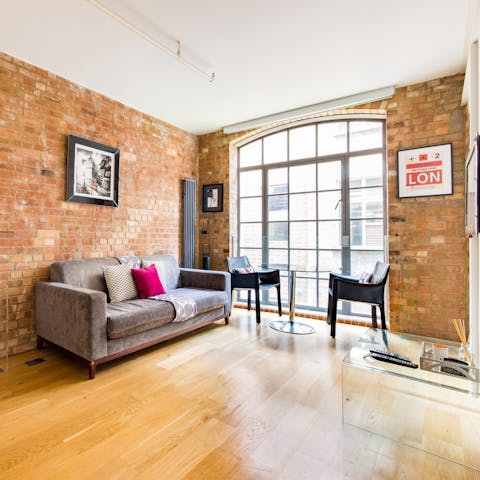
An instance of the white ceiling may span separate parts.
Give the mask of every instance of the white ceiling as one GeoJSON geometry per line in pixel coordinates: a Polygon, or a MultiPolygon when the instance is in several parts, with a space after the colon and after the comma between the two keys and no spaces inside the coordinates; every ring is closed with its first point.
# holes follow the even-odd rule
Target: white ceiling
{"type": "Polygon", "coordinates": [[[177,39],[182,43],[182,54],[206,70],[216,72],[214,84],[148,42],[85,0],[1,0],[0,50],[50,71],[193,133],[206,133],[230,124],[340,97],[391,85],[404,85],[465,71],[466,60],[469,0],[296,0],[102,0],[104,4],[159,41],[175,49],[177,39]]]}

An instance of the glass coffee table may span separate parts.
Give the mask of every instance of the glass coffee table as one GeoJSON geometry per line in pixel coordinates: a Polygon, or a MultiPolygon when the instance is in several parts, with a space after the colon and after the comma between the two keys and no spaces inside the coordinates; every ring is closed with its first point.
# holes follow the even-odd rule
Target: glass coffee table
{"type": "Polygon", "coordinates": [[[457,343],[376,329],[370,329],[357,342],[344,359],[342,371],[343,422],[458,463],[480,470],[480,406],[479,383],[462,377],[419,368],[415,369],[376,360],[369,356],[369,349],[389,350],[408,357],[415,363],[420,365],[420,357],[425,351],[424,345],[441,343],[450,347],[452,351],[458,347],[457,343]]]}

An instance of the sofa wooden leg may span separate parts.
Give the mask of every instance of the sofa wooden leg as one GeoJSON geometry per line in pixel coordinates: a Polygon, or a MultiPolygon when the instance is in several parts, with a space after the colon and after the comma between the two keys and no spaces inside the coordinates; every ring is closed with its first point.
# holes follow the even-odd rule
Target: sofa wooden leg
{"type": "Polygon", "coordinates": [[[225,320],[225,324],[228,325],[229,323],[229,319],[230,315],[227,315],[224,320],[225,320]]]}
{"type": "Polygon", "coordinates": [[[89,364],[89,379],[94,379],[96,374],[96,362],[94,361],[90,361],[89,364]]]}
{"type": "Polygon", "coordinates": [[[38,336],[37,337],[37,349],[40,350],[44,348],[45,348],[45,343],[44,339],[38,336]]]}

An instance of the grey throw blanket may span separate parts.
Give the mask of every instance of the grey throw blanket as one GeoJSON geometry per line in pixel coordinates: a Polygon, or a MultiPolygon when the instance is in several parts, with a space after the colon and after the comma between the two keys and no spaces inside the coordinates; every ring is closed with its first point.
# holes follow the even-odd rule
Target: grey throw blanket
{"type": "Polygon", "coordinates": [[[173,292],[169,292],[169,293],[148,297],[150,299],[166,301],[172,304],[175,310],[176,315],[173,322],[181,322],[187,320],[196,316],[198,311],[196,301],[192,298],[177,295],[173,292]]]}

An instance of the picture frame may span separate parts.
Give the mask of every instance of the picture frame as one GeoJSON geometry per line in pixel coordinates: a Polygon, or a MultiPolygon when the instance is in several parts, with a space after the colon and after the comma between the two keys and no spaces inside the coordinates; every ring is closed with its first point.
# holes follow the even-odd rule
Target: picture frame
{"type": "Polygon", "coordinates": [[[118,193],[120,152],[118,148],[112,147],[73,135],[68,135],[67,160],[67,178],[66,201],[107,206],[118,207],[119,202],[118,193]]]}
{"type": "Polygon", "coordinates": [[[203,185],[202,210],[204,212],[223,212],[223,184],[210,184],[208,185],[203,185]]]}
{"type": "Polygon", "coordinates": [[[452,143],[441,144],[419,147],[397,151],[397,172],[398,198],[430,196],[447,195],[453,194],[452,143]]]}
{"type": "Polygon", "coordinates": [[[466,161],[465,168],[465,234],[467,238],[472,238],[478,235],[479,231],[479,224],[478,217],[480,210],[480,180],[479,176],[480,150],[480,138],[477,133],[466,161]]]}

